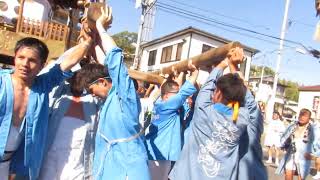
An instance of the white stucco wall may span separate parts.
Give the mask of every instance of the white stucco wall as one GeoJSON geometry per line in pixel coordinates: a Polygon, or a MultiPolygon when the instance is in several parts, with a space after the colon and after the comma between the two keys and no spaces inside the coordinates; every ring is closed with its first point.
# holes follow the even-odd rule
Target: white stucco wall
{"type": "MultiPolygon", "coordinates": [[[[181,60],[184,60],[193,57],[202,53],[202,49],[203,43],[212,47],[219,47],[225,44],[224,43],[201,35],[200,34],[192,33],[192,36],[191,33],[176,37],[172,39],[150,46],[144,48],[143,51],[139,66],[139,70],[144,71],[152,71],[160,69],[162,67],[168,66],[172,64],[177,63],[177,61],[173,62],[165,63],[160,63],[161,59],[162,52],[162,48],[172,45],[177,44],[184,41],[185,42],[183,46],[182,51],[181,60]],[[148,66],[149,52],[156,49],[157,49],[156,61],[154,66],[148,66]],[[190,53],[189,50],[189,45],[190,47],[190,53]],[[191,38],[191,43],[189,42],[191,38]]],[[[251,52],[245,51],[245,56],[247,56],[247,63],[245,63],[246,67],[244,68],[244,72],[245,80],[249,79],[250,66],[251,62],[251,56],[252,56],[251,52]]],[[[200,71],[198,81],[200,84],[204,83],[210,73],[204,71],[200,71]]]]}
{"type": "Polygon", "coordinates": [[[51,7],[48,1],[46,0],[35,0],[31,1],[26,1],[24,5],[23,17],[24,16],[34,20],[45,21],[49,21],[50,18],[49,17],[51,13],[51,7]]]}
{"type": "MultiPolygon", "coordinates": [[[[23,17],[41,21],[47,21],[50,19],[49,17],[51,13],[51,7],[48,1],[46,0],[29,0],[24,3],[23,17]]],[[[8,4],[8,8],[5,12],[0,10],[0,16],[2,16],[5,18],[5,22],[11,24],[11,19],[16,17],[17,19],[18,15],[14,10],[15,7],[20,5],[18,1],[16,0],[0,0],[8,4]]]]}
{"type": "Polygon", "coordinates": [[[18,6],[19,6],[19,4],[17,0],[2,0],[3,3],[4,1],[7,5],[8,9],[4,11],[0,10],[0,16],[4,17],[4,21],[7,23],[11,24],[12,23],[11,20],[13,18],[17,18],[18,16],[18,15],[14,10],[15,7],[18,6]]]}
{"type": "Polygon", "coordinates": [[[141,58],[139,66],[139,70],[144,71],[151,71],[158,70],[162,67],[164,67],[168,66],[177,62],[178,61],[166,63],[160,63],[161,61],[162,50],[163,48],[168,46],[177,44],[182,42],[185,41],[184,45],[183,43],[181,59],[185,59],[187,56],[188,49],[190,38],[188,35],[183,35],[185,36],[180,36],[169,40],[169,41],[162,42],[145,48],[143,50],[142,58],[141,58]],[[149,52],[157,49],[157,52],[155,64],[156,65],[148,67],[149,52]]]}
{"type": "MultiPolygon", "coordinates": [[[[320,91],[316,92],[310,91],[300,91],[299,94],[298,108],[299,110],[303,108],[306,108],[312,111],[313,105],[313,101],[315,96],[320,96],[320,91]]],[[[313,111],[312,116],[314,119],[314,113],[313,111]]],[[[318,108],[319,110],[319,107],[318,108]]]]}

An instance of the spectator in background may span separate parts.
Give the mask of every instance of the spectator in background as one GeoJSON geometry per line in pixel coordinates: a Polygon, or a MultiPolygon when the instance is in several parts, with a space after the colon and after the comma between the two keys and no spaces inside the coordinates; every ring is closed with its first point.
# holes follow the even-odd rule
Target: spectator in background
{"type": "Polygon", "coordinates": [[[272,120],[270,120],[267,126],[265,133],[265,137],[264,144],[268,149],[268,161],[267,159],[266,163],[272,163],[272,150],[276,151],[275,152],[275,163],[277,167],[279,164],[279,156],[281,144],[280,143],[280,138],[283,133],[285,130],[285,126],[281,119],[280,113],[276,111],[273,113],[272,120]]]}
{"type": "Polygon", "coordinates": [[[314,127],[310,121],[311,115],[311,111],[307,109],[301,109],[299,115],[298,120],[289,125],[283,134],[280,140],[280,144],[286,151],[285,155],[281,161],[276,173],[280,173],[285,171],[285,180],[292,180],[294,175],[297,174],[299,179],[305,179],[310,171],[311,161],[311,152],[314,145],[314,141],[315,137],[314,127]]]}

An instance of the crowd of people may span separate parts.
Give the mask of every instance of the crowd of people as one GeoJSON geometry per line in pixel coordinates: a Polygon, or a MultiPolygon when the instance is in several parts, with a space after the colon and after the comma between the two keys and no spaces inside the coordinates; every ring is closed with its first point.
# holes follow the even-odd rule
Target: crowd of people
{"type": "MultiPolygon", "coordinates": [[[[112,21],[111,9],[107,7],[102,10],[94,30],[84,33],[82,42],[67,51],[55,62],[45,66],[49,50],[43,42],[34,38],[24,38],[16,43],[13,70],[0,70],[0,179],[56,180],[61,179],[131,180],[155,180],[258,179],[269,179],[263,161],[263,154],[260,141],[263,130],[263,115],[251,92],[247,87],[238,68],[243,61],[244,54],[242,48],[237,47],[230,50],[226,58],[213,67],[206,82],[201,85],[196,82],[200,70],[189,61],[188,72],[177,72],[168,76],[161,85],[150,85],[148,90],[144,90],[140,83],[130,77],[123,61],[123,54],[107,31],[112,21]],[[89,50],[94,52],[95,62],[81,63],[81,68],[77,67],[89,50]],[[231,73],[222,74],[227,67],[231,73]]],[[[285,178],[291,178],[297,172],[301,180],[305,178],[310,169],[310,160],[320,157],[320,145],[317,141],[316,126],[310,123],[310,111],[304,108],[300,113],[299,120],[286,128],[280,119],[280,114],[275,112],[266,132],[265,144],[269,149],[268,163],[272,162],[272,147],[276,150],[276,163],[279,167],[279,171],[285,170],[285,178]],[[283,160],[279,161],[280,148],[287,150],[283,160]]]]}

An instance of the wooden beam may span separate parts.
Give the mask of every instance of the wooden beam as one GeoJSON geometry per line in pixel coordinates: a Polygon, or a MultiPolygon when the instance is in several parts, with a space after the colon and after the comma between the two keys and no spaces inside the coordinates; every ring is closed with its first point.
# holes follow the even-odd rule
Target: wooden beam
{"type": "Polygon", "coordinates": [[[105,7],[105,4],[103,3],[95,2],[91,2],[88,8],[87,15],[88,25],[91,30],[94,30],[95,29],[95,25],[96,21],[101,15],[101,7],[105,7]]]}
{"type": "Polygon", "coordinates": [[[158,75],[146,72],[137,71],[137,70],[128,69],[129,76],[134,79],[141,81],[147,82],[153,84],[161,84],[163,82],[164,78],[158,75]]]}
{"type": "Polygon", "coordinates": [[[197,67],[204,66],[211,66],[217,64],[223,60],[227,55],[230,49],[234,48],[235,47],[241,47],[241,44],[238,42],[232,42],[217,48],[213,48],[210,50],[206,52],[186,60],[181,61],[157,71],[153,72],[142,72],[130,69],[128,70],[129,72],[130,77],[131,77],[138,80],[143,81],[154,84],[160,84],[163,82],[164,78],[158,75],[161,74],[172,74],[172,67],[174,66],[177,71],[180,72],[187,71],[188,69],[188,62],[191,60],[193,64],[197,67]]]}
{"type": "Polygon", "coordinates": [[[227,55],[230,49],[234,48],[235,47],[241,47],[241,44],[238,42],[232,42],[217,48],[213,48],[208,51],[205,52],[192,58],[180,61],[172,65],[162,68],[159,70],[152,72],[154,74],[171,74],[173,73],[172,68],[173,67],[179,72],[183,72],[188,70],[188,65],[189,61],[193,61],[192,62],[196,67],[207,66],[211,66],[217,64],[224,59],[227,55]]]}

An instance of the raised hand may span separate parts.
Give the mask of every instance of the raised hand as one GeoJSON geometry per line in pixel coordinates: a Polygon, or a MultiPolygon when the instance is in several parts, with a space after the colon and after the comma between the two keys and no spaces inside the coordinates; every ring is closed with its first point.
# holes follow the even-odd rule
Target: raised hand
{"type": "Polygon", "coordinates": [[[190,59],[188,62],[188,69],[192,72],[196,70],[197,70],[197,68],[190,59]]]}
{"type": "Polygon", "coordinates": [[[101,7],[101,14],[99,18],[98,18],[96,22],[96,26],[97,30],[101,32],[101,30],[105,31],[106,30],[109,28],[112,22],[112,8],[107,5],[106,6],[105,8],[101,7]]]}
{"type": "Polygon", "coordinates": [[[199,69],[191,62],[193,61],[189,61],[188,63],[188,67],[191,72],[191,77],[190,75],[189,80],[192,84],[196,84],[196,80],[197,80],[199,73],[199,69]]]}
{"type": "Polygon", "coordinates": [[[236,48],[233,48],[229,51],[227,56],[230,63],[235,64],[239,64],[243,62],[244,60],[244,54],[243,49],[239,47],[234,47],[236,48]]]}

